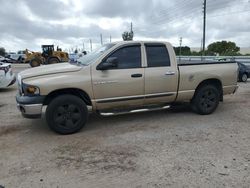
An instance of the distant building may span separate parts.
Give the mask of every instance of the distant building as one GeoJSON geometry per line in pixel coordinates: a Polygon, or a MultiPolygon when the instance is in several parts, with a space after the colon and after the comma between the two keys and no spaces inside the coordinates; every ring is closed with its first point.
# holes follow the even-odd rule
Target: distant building
{"type": "Polygon", "coordinates": [[[201,48],[197,47],[191,47],[191,51],[198,52],[202,51],[201,50],[201,48]]]}
{"type": "Polygon", "coordinates": [[[250,47],[242,47],[244,48],[240,48],[240,53],[244,55],[246,54],[250,54],[250,47]]]}

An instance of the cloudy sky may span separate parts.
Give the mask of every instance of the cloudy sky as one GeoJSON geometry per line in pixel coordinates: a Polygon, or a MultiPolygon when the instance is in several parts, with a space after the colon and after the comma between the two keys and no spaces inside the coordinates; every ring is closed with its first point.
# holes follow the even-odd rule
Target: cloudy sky
{"type": "MultiPolygon", "coordinates": [[[[183,37],[183,45],[187,45],[193,47],[200,47],[202,35],[202,6],[203,0],[102,0],[0,0],[0,46],[4,47],[9,51],[14,51],[27,48],[33,50],[40,50],[41,44],[51,44],[60,45],[63,50],[75,48],[84,48],[89,51],[89,38],[93,41],[94,47],[100,45],[100,34],[102,34],[104,43],[108,43],[112,35],[112,41],[117,41],[122,40],[121,35],[122,32],[130,29],[130,23],[133,22],[133,28],[135,35],[135,40],[162,40],[169,41],[174,45],[179,45],[179,37],[183,37]]],[[[250,0],[207,0],[207,44],[219,40],[228,40],[235,41],[239,47],[250,47],[250,0]]]]}

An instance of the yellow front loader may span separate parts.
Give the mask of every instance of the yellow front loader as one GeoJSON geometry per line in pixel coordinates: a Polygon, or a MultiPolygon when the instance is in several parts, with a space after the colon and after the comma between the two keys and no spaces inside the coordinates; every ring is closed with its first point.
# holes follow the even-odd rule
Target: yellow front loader
{"type": "Polygon", "coordinates": [[[40,52],[33,52],[26,49],[26,57],[24,61],[25,63],[29,63],[31,67],[35,67],[39,66],[43,64],[45,65],[47,64],[51,64],[63,62],[67,62],[69,59],[68,53],[66,52],[62,52],[61,49],[57,48],[57,51],[54,51],[54,45],[42,45],[42,53],[40,52]]]}

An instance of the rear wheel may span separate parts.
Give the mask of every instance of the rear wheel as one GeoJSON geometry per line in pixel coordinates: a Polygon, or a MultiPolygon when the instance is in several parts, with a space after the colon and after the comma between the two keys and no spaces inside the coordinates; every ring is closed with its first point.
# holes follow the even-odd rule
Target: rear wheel
{"type": "Polygon", "coordinates": [[[48,60],[48,64],[55,64],[60,62],[58,58],[51,58],[48,60]]]}
{"type": "Polygon", "coordinates": [[[218,106],[220,98],[220,95],[219,91],[215,86],[211,85],[204,85],[197,90],[193,99],[192,100],[192,107],[195,112],[202,115],[206,115],[210,114],[214,112],[218,106]]]}
{"type": "Polygon", "coordinates": [[[34,60],[33,58],[30,62],[30,66],[33,67],[37,67],[41,65],[42,63],[42,61],[40,59],[36,58],[34,60]]]}
{"type": "Polygon", "coordinates": [[[88,116],[88,110],[86,105],[83,100],[80,99],[80,98],[73,95],[64,95],[57,97],[51,101],[51,102],[48,106],[46,112],[46,119],[49,126],[52,130],[60,134],[71,134],[79,131],[86,124],[88,116]]]}

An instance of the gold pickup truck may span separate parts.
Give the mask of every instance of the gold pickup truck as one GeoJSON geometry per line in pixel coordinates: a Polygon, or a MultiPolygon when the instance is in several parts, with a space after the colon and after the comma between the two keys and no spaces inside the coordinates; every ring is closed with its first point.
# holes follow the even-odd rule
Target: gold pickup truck
{"type": "Polygon", "coordinates": [[[17,105],[24,117],[31,118],[41,118],[43,106],[47,106],[46,111],[46,117],[47,123],[51,129],[60,134],[70,134],[79,131],[87,122],[89,110],[104,115],[109,115],[158,109],[163,108],[177,102],[190,102],[193,110],[197,113],[203,115],[207,115],[213,113],[216,109],[220,101],[223,101],[223,95],[232,94],[237,90],[237,81],[238,67],[236,62],[202,62],[191,64],[177,64],[176,58],[172,45],[166,42],[134,42],[122,42],[106,44],[97,50],[81,58],[75,62],[49,65],[45,68],[39,67],[24,71],[18,74],[18,80],[19,90],[16,97],[17,105]]]}

